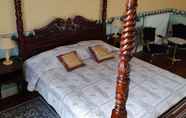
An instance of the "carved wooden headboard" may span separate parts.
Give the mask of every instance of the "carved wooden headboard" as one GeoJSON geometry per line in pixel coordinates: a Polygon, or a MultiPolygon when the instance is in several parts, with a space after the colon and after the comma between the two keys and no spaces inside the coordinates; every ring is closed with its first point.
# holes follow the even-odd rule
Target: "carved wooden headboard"
{"type": "Polygon", "coordinates": [[[30,37],[24,37],[24,46],[22,52],[21,51],[24,60],[34,55],[47,50],[60,46],[65,45],[76,43],[80,41],[89,40],[104,40],[106,41],[105,33],[103,28],[103,24],[98,23],[95,21],[91,21],[81,16],[76,16],[72,18],[69,18],[66,20],[59,18],[57,18],[52,21],[47,25],[41,28],[37,29],[34,30],[35,34],[34,36],[30,37]]]}
{"type": "Polygon", "coordinates": [[[106,41],[106,24],[105,22],[106,18],[107,0],[102,0],[101,20],[97,21],[93,21],[85,18],[81,16],[75,16],[67,19],[57,18],[50,22],[49,24],[38,29],[34,29],[35,35],[31,37],[27,37],[24,35],[23,22],[22,17],[22,13],[21,0],[14,0],[15,5],[15,9],[17,28],[19,47],[19,53],[22,60],[25,60],[30,57],[41,52],[54,48],[58,46],[75,43],[84,40],[102,40],[106,41]]]}

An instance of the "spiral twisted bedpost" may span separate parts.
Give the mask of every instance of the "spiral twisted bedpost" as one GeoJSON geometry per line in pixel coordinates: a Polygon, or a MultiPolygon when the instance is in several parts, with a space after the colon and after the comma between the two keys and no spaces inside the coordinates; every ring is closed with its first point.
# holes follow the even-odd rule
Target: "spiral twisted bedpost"
{"type": "Polygon", "coordinates": [[[112,111],[112,115],[111,118],[127,118],[126,103],[128,95],[129,79],[129,62],[132,56],[132,49],[136,46],[134,45],[135,41],[134,42],[135,34],[135,27],[136,21],[135,23],[136,15],[137,0],[127,0],[126,14],[126,18],[122,21],[124,22],[123,29],[120,42],[120,58],[118,68],[118,73],[116,87],[116,98],[115,107],[112,111]]]}

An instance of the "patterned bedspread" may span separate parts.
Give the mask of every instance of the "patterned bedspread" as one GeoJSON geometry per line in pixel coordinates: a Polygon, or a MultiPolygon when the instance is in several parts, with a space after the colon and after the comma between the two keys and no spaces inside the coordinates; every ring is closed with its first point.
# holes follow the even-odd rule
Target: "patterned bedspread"
{"type": "MultiPolygon", "coordinates": [[[[118,55],[116,51],[115,58],[98,64],[93,59],[89,58],[84,60],[86,66],[77,69],[71,72],[67,72],[64,68],[62,64],[58,61],[54,55],[53,51],[49,51],[44,54],[42,54],[42,58],[35,59],[26,61],[25,65],[26,73],[26,79],[28,83],[28,89],[31,91],[35,90],[39,92],[46,100],[57,112],[62,118],[108,118],[111,116],[111,112],[114,105],[116,74],[116,70],[118,59],[118,55]]],[[[127,103],[128,118],[155,118],[164,112],[169,108],[175,104],[185,96],[186,96],[186,80],[181,77],[147,63],[134,57],[130,63],[131,67],[129,97],[127,103]]]]}

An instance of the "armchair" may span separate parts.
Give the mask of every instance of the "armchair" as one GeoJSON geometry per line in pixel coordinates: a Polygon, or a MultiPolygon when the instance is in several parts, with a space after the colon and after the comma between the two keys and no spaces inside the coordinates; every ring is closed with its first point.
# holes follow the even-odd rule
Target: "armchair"
{"type": "MultiPolygon", "coordinates": [[[[182,24],[176,24],[172,25],[172,37],[176,37],[181,38],[186,40],[186,25],[182,24]]],[[[186,44],[182,45],[180,45],[179,44],[178,49],[186,49],[186,44]]]]}
{"type": "MultiPolygon", "coordinates": [[[[143,30],[143,41],[142,39],[143,43],[143,52],[146,53],[150,54],[151,61],[152,61],[152,57],[155,55],[157,55],[166,54],[167,50],[167,45],[162,44],[160,45],[161,44],[156,44],[154,43],[156,34],[155,31],[156,33],[156,28],[150,27],[144,27],[143,30]]],[[[161,39],[162,37],[158,35],[161,39]]]]}

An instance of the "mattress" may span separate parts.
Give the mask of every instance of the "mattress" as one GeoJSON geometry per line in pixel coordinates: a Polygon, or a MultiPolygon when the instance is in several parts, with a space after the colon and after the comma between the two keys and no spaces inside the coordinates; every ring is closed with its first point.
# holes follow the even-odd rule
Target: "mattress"
{"type": "MultiPolygon", "coordinates": [[[[105,61],[101,63],[96,63],[92,58],[88,58],[84,59],[86,66],[76,69],[71,72],[66,72],[62,64],[55,58],[53,51],[49,51],[41,56],[47,55],[46,62],[51,64],[43,64],[42,66],[40,59],[36,59],[30,63],[28,61],[25,63],[26,79],[28,83],[28,89],[31,91],[37,90],[56,111],[62,118],[109,118],[111,115],[112,108],[114,108],[115,96],[116,69],[118,62],[118,51],[115,52],[115,58],[110,60],[105,61]],[[48,60],[50,59],[53,61],[48,60]],[[36,63],[39,62],[40,64],[36,63]]],[[[145,62],[139,59],[134,57],[130,63],[130,71],[131,69],[130,78],[129,95],[126,106],[128,114],[128,118],[156,118],[184,97],[186,96],[186,80],[179,76],[145,62]]]]}

